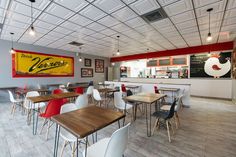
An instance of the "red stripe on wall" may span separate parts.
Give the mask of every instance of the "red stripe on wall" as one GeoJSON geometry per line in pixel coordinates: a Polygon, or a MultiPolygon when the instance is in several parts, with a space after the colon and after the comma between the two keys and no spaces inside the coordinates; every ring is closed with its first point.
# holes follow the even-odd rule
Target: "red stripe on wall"
{"type": "Polygon", "coordinates": [[[152,58],[162,57],[169,56],[183,55],[201,53],[206,52],[219,51],[228,50],[232,50],[233,48],[233,41],[229,41],[231,42],[218,43],[214,44],[197,46],[185,48],[182,48],[178,49],[161,51],[153,52],[138,54],[124,56],[118,57],[113,57],[109,60],[112,62],[117,62],[124,61],[141,59],[152,58]]]}

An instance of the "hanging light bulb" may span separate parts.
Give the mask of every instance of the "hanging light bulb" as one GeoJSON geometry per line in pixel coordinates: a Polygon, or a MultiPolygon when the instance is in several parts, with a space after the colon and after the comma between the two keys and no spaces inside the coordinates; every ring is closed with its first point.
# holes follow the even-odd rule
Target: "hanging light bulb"
{"type": "Polygon", "coordinates": [[[214,8],[211,8],[207,9],[207,12],[209,12],[209,30],[206,40],[207,42],[211,42],[213,38],[212,37],[210,30],[210,13],[213,9],[214,8]]]}
{"type": "Polygon", "coordinates": [[[10,32],[11,36],[12,48],[11,46],[10,53],[12,54],[16,53],[15,52],[13,45],[13,37],[14,33],[10,32]]]}
{"type": "Polygon", "coordinates": [[[115,62],[110,63],[113,65],[111,66],[115,66],[115,62]]]}
{"type": "Polygon", "coordinates": [[[80,62],[82,62],[82,58],[80,56],[79,61],[80,62]]]}
{"type": "Polygon", "coordinates": [[[35,36],[36,34],[35,27],[34,29],[33,22],[33,3],[35,3],[35,0],[29,0],[31,3],[31,25],[29,29],[29,35],[31,36],[35,36]]]}
{"type": "Polygon", "coordinates": [[[117,45],[118,49],[117,50],[116,55],[120,55],[119,46],[119,37],[121,36],[117,36],[117,40],[118,44],[117,45]]]}
{"type": "Polygon", "coordinates": [[[82,62],[81,51],[82,48],[80,46],[79,50],[80,48],[79,58],[79,62],[82,62]]]}

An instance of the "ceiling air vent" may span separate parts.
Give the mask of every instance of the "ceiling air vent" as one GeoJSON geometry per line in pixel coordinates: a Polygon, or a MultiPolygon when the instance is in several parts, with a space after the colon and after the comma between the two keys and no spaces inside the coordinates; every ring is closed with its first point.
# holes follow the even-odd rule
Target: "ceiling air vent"
{"type": "Polygon", "coordinates": [[[80,46],[85,45],[83,43],[79,43],[75,41],[73,41],[68,44],[75,46],[80,46]]]}
{"type": "Polygon", "coordinates": [[[158,9],[153,11],[152,11],[143,15],[141,15],[142,18],[149,23],[155,22],[161,20],[168,17],[167,16],[167,15],[165,11],[161,8],[158,9]]]}

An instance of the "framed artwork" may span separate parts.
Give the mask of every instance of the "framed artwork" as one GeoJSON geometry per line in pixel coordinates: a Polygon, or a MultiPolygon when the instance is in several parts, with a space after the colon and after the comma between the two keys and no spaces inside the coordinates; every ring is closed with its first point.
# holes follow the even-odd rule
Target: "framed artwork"
{"type": "Polygon", "coordinates": [[[93,77],[93,68],[81,68],[81,77],[93,77]]]}
{"type": "Polygon", "coordinates": [[[85,58],[84,61],[84,66],[89,67],[91,67],[91,59],[85,58]]]}
{"type": "Polygon", "coordinates": [[[74,58],[72,57],[59,55],[55,55],[42,53],[25,51],[21,50],[14,50],[16,51],[12,56],[12,74],[13,78],[30,77],[69,77],[74,76],[74,58]]]}
{"type": "Polygon", "coordinates": [[[99,59],[95,59],[95,72],[98,73],[104,73],[104,60],[99,59]]]}

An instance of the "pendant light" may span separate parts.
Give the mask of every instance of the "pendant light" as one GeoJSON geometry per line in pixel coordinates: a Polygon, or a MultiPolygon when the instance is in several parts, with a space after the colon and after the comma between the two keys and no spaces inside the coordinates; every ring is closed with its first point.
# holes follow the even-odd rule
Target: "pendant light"
{"type": "Polygon", "coordinates": [[[117,36],[118,48],[116,54],[116,55],[120,55],[119,44],[119,37],[121,36],[117,36]]]}
{"type": "Polygon", "coordinates": [[[36,32],[35,33],[35,29],[33,25],[33,3],[35,3],[35,0],[29,0],[31,3],[31,25],[29,29],[29,35],[31,36],[35,36],[36,32]]]}
{"type": "MultiPolygon", "coordinates": [[[[111,65],[114,66],[115,66],[115,62],[112,62],[111,65]]],[[[114,57],[116,55],[114,54],[111,56],[114,57]]]]}
{"type": "MultiPolygon", "coordinates": [[[[150,60],[147,56],[147,62],[151,61],[150,60]]],[[[149,48],[147,48],[147,53],[149,53],[149,48]]]]}
{"type": "Polygon", "coordinates": [[[82,48],[80,47],[79,60],[79,62],[82,62],[81,51],[82,48]]]}
{"type": "Polygon", "coordinates": [[[10,32],[11,36],[11,42],[12,46],[10,50],[10,53],[12,54],[16,53],[15,52],[13,45],[13,37],[14,33],[12,32],[10,32]]]}
{"type": "Polygon", "coordinates": [[[210,13],[213,9],[214,8],[211,8],[207,9],[207,12],[209,12],[209,30],[206,41],[209,42],[213,41],[212,40],[212,36],[210,30],[210,13]]]}

